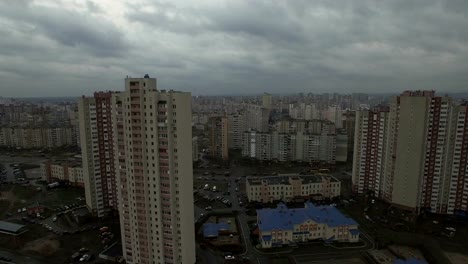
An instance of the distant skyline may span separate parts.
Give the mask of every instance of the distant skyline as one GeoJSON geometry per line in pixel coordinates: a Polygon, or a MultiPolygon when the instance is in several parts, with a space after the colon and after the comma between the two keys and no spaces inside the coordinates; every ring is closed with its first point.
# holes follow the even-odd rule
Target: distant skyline
{"type": "Polygon", "coordinates": [[[123,90],[125,76],[141,77],[145,74],[158,78],[158,88],[188,91],[195,95],[252,95],[267,92],[274,94],[299,93],[398,93],[404,90],[436,90],[439,94],[464,92],[468,90],[468,16],[468,0],[400,0],[390,1],[356,0],[345,1],[309,0],[282,1],[240,0],[225,1],[219,0],[196,1],[104,0],[7,0],[0,3],[0,97],[41,97],[89,95],[98,90],[123,90]]]}

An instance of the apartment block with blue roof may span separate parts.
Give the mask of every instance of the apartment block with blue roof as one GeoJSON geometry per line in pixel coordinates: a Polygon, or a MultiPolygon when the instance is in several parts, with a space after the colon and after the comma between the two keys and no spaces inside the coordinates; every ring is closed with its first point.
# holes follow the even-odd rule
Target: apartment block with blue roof
{"type": "Polygon", "coordinates": [[[257,222],[259,230],[259,239],[263,248],[279,247],[285,245],[292,245],[299,242],[305,242],[313,240],[322,240],[328,243],[333,241],[348,242],[358,242],[360,233],[357,222],[341,213],[338,209],[332,206],[316,206],[307,201],[304,208],[300,208],[288,209],[286,205],[281,203],[274,209],[269,208],[257,210],[257,222]]]}

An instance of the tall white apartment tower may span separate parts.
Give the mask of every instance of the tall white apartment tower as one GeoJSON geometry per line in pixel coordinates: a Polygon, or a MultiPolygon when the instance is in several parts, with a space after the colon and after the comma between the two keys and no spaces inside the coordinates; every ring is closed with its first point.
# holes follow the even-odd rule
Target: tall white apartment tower
{"type": "Polygon", "coordinates": [[[458,214],[465,215],[468,211],[468,181],[466,176],[468,172],[468,102],[456,102],[452,98],[436,96],[434,91],[406,91],[400,95],[392,98],[388,110],[361,110],[356,112],[355,141],[353,171],[353,189],[359,193],[371,193],[388,201],[393,205],[413,212],[417,214],[424,212],[443,214],[458,214]]]}
{"type": "Polygon", "coordinates": [[[191,98],[190,93],[160,90],[156,90],[156,79],[145,74],[145,78],[125,78],[125,92],[114,93],[112,97],[114,146],[116,154],[114,156],[116,169],[123,254],[127,263],[151,264],[156,263],[195,263],[195,243],[193,205],[192,153],[191,98]]]}

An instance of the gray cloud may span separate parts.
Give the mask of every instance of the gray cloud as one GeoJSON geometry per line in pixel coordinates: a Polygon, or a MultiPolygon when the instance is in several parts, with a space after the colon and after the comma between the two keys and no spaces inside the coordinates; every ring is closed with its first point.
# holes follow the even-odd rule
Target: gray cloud
{"type": "Polygon", "coordinates": [[[9,19],[11,21],[26,28],[33,34],[42,34],[62,45],[79,48],[92,55],[101,57],[116,56],[122,56],[128,48],[121,32],[112,24],[103,19],[97,19],[91,16],[57,8],[53,8],[37,6],[32,6],[32,1],[23,1],[16,4],[0,6],[0,17],[9,19]]]}
{"type": "Polygon", "coordinates": [[[441,91],[465,91],[468,80],[468,33],[467,0],[407,0],[384,1],[362,0],[340,1],[316,0],[278,1],[256,0],[209,1],[125,1],[84,1],[81,5],[64,2],[50,5],[41,5],[32,0],[0,2],[0,75],[2,79],[0,94],[24,96],[39,95],[38,90],[55,95],[72,95],[89,94],[95,90],[122,89],[122,78],[127,75],[138,76],[148,73],[159,78],[158,82],[163,88],[191,91],[197,94],[237,94],[271,92],[275,93],[336,91],[340,92],[391,92],[407,89],[435,89],[441,91]],[[15,90],[7,89],[10,85],[15,85],[15,90]]]}

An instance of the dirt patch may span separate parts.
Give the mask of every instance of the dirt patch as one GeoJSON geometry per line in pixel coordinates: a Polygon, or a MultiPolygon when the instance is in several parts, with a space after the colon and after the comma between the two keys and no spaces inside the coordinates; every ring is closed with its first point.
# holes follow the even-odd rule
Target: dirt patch
{"type": "Polygon", "coordinates": [[[27,253],[36,254],[40,255],[41,256],[49,256],[53,254],[58,250],[60,246],[60,242],[56,239],[54,239],[50,237],[44,237],[46,238],[41,238],[30,242],[26,244],[25,245],[22,250],[23,251],[27,253]]]}
{"type": "Polygon", "coordinates": [[[3,204],[2,208],[5,212],[9,212],[12,208],[14,203],[11,201],[14,201],[15,198],[12,192],[10,191],[5,191],[7,192],[2,192],[0,197],[0,201],[4,201],[3,204]]]}

